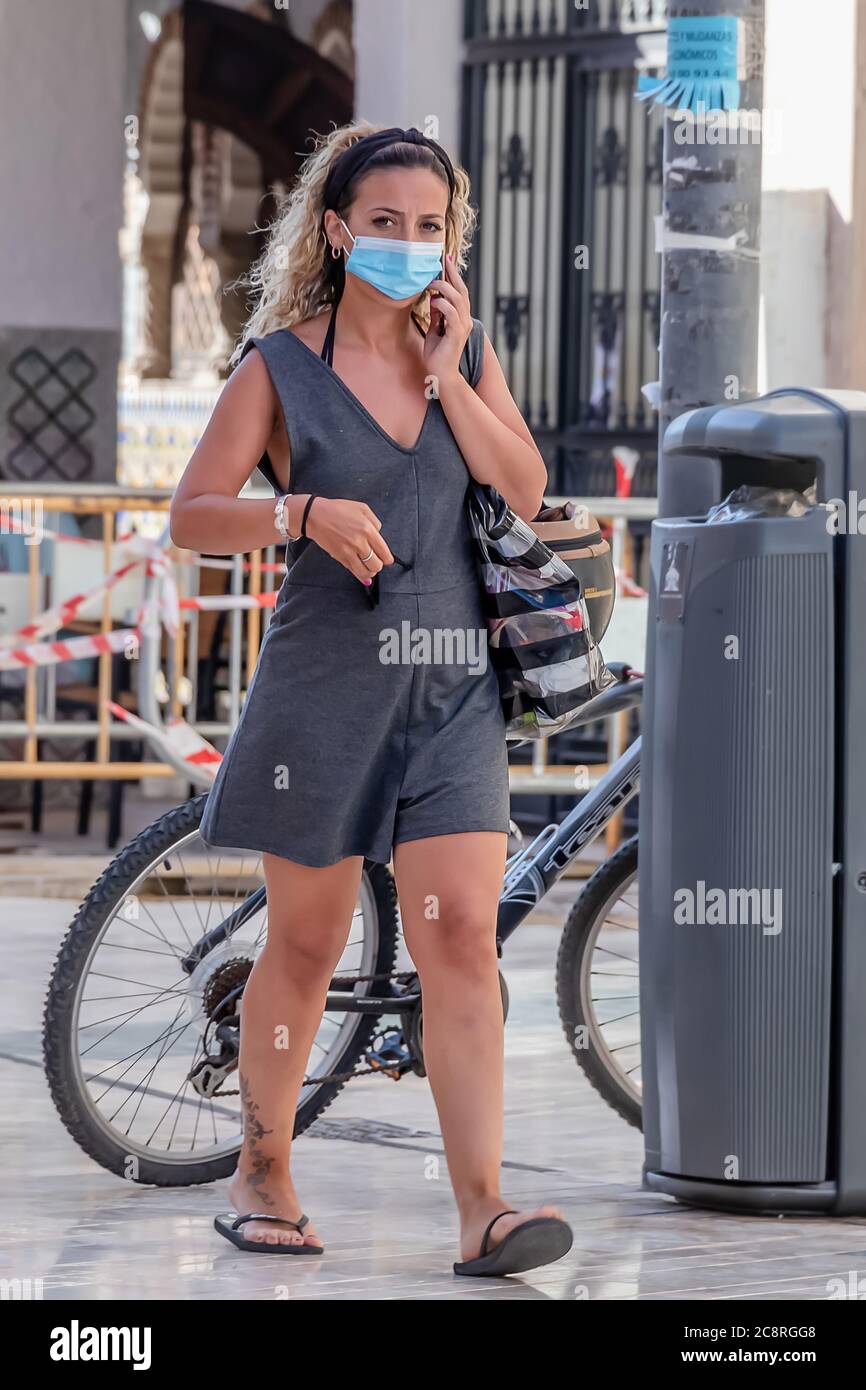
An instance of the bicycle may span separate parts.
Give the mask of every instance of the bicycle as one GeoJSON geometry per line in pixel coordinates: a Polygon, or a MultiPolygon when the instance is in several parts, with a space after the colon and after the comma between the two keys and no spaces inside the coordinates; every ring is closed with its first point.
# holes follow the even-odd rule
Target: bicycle
{"type": "MultiPolygon", "coordinates": [[[[266,894],[255,854],[210,849],[197,837],[206,794],[194,797],[156,820],[117,855],[84,899],[61,945],[49,984],[43,1023],[44,1062],[52,1098],[64,1124],[77,1143],[102,1166],[133,1181],[174,1187],[214,1181],[232,1174],[241,1142],[241,1108],[231,1081],[240,1053],[240,998],[267,930],[266,894]]],[[[398,901],[389,867],[367,861],[347,945],[333,978],[296,1113],[294,1134],[304,1132],[351,1080],[360,1075],[423,1075],[423,1002],[414,970],[395,970],[399,936],[398,901]]],[[[561,1023],[576,1060],[604,1099],[630,1123],[640,1125],[638,969],[637,836],[592,873],[566,922],[557,957],[556,986],[561,1023]]],[[[508,860],[497,920],[497,952],[574,860],[639,790],[640,739],[636,740],[560,823],[548,826],[508,860]]],[[[640,705],[644,683],[626,666],[612,667],[618,681],[585,705],[580,722],[585,724],[640,705]]],[[[500,974],[504,1015],[508,1009],[507,987],[500,974]]]]}

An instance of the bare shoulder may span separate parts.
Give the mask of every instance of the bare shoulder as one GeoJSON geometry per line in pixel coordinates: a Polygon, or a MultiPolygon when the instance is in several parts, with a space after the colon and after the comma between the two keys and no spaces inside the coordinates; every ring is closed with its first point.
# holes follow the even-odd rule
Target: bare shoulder
{"type": "Polygon", "coordinates": [[[242,358],[231,372],[220,398],[247,404],[251,404],[256,400],[264,400],[273,395],[273,387],[269,370],[264,356],[255,344],[245,351],[242,358]]]}
{"type": "Polygon", "coordinates": [[[210,418],[208,429],[223,430],[249,426],[257,430],[266,429],[270,435],[279,414],[277,394],[265,358],[256,346],[249,348],[230,374],[219,395],[210,418]]]}

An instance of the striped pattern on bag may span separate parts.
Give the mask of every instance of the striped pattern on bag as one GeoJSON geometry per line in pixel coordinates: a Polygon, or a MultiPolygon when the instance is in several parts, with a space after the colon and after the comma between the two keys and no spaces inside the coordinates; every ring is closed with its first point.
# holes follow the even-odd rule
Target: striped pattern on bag
{"type": "MultiPolygon", "coordinates": [[[[573,521],[563,528],[568,534],[551,536],[554,543],[563,542],[563,555],[543,541],[530,524],[518,516],[493,487],[472,483],[467,494],[469,524],[480,553],[485,618],[488,624],[490,657],[498,678],[507,737],[512,740],[542,738],[560,732],[579,719],[583,705],[614,681],[594,640],[582,586],[565,559],[574,557],[576,543],[581,551],[593,546],[592,555],[600,554],[605,543],[594,523],[575,541],[573,521]]],[[[539,524],[551,528],[544,516],[556,514],[547,507],[539,513],[539,524]]]]}

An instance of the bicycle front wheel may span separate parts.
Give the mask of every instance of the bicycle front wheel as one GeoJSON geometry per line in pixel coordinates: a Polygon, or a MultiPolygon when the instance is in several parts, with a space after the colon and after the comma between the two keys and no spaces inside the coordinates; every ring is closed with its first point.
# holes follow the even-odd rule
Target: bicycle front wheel
{"type": "Polygon", "coordinates": [[[629,840],[592,874],[567,919],[559,947],[556,972],[558,1005],[563,1029],[576,1060],[595,1089],[629,1123],[641,1129],[642,1111],[639,969],[638,836],[629,840]]]}

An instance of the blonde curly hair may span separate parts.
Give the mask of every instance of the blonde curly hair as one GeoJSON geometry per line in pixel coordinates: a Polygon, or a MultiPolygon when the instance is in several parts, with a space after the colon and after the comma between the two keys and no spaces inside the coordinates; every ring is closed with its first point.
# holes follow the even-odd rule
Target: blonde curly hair
{"type": "MultiPolygon", "coordinates": [[[[232,365],[239,361],[249,340],[297,324],[318,314],[338,298],[343,274],[342,263],[333,261],[323,227],[325,184],[334,161],[356,141],[385,127],[357,120],[316,138],[315,148],[305,160],[291,190],[281,198],[264,250],[245,281],[255,305],[231,359],[232,365]]],[[[455,188],[445,220],[445,254],[451,255],[460,272],[464,270],[477,214],[469,202],[470,182],[465,170],[454,164],[455,188]]],[[[400,143],[380,151],[349,185],[333,210],[342,215],[353,201],[358,182],[375,169],[396,164],[428,168],[444,177],[441,163],[426,146],[400,143]]],[[[413,314],[425,330],[430,325],[429,294],[426,290],[413,308],[413,314]]]]}

